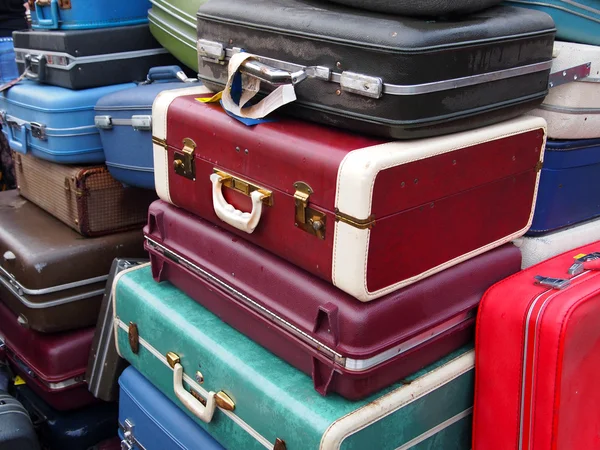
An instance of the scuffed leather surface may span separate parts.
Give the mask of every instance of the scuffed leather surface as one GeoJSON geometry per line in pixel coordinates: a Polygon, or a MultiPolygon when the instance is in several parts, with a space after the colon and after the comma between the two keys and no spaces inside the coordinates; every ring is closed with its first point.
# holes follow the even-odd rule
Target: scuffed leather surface
{"type": "Polygon", "coordinates": [[[410,16],[432,16],[437,17],[453,14],[465,14],[488,8],[499,3],[503,0],[404,0],[329,0],[337,3],[366,10],[410,16]]]}

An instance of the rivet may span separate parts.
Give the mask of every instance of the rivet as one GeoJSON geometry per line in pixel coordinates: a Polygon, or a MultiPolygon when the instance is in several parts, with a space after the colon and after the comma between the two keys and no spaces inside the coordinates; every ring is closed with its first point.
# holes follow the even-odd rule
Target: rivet
{"type": "Polygon", "coordinates": [[[417,184],[419,180],[417,179],[419,178],[415,178],[414,180],[414,184],[417,184]]]}
{"type": "Polygon", "coordinates": [[[233,44],[233,39],[230,39],[229,42],[229,44],[233,44]]]}
{"type": "Polygon", "coordinates": [[[516,160],[516,156],[513,155],[512,157],[512,161],[515,161],[516,160]]]}
{"type": "Polygon", "coordinates": [[[79,220],[77,219],[75,219],[75,224],[79,224],[79,220]]]}
{"type": "Polygon", "coordinates": [[[294,226],[297,227],[298,227],[298,223],[294,223],[294,226]]]}
{"type": "Polygon", "coordinates": [[[195,379],[197,383],[202,384],[204,382],[204,378],[201,372],[197,371],[195,375],[195,379]]]}
{"type": "Polygon", "coordinates": [[[244,152],[246,155],[249,154],[249,150],[247,149],[245,149],[244,152]]]}
{"type": "Polygon", "coordinates": [[[335,91],[336,95],[340,96],[342,92],[339,88],[338,90],[335,91]]]}
{"type": "Polygon", "coordinates": [[[433,208],[434,207],[434,203],[432,203],[434,202],[430,203],[430,208],[433,208]]]}
{"type": "Polygon", "coordinates": [[[336,67],[339,69],[343,68],[342,67],[342,66],[341,62],[337,61],[339,62],[336,62],[336,67]]]}
{"type": "Polygon", "coordinates": [[[455,161],[454,159],[452,162],[453,165],[456,165],[457,163],[456,159],[455,161]]]}
{"type": "Polygon", "coordinates": [[[235,151],[239,153],[241,149],[239,148],[241,147],[237,147],[236,146],[235,151]]]}
{"type": "Polygon", "coordinates": [[[405,182],[401,182],[400,186],[403,188],[405,187],[405,182]]]}

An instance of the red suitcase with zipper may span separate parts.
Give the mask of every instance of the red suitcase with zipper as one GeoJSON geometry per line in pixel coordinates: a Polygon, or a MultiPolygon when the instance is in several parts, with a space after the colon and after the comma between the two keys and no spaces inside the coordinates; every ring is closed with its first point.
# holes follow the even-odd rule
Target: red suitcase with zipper
{"type": "Polygon", "coordinates": [[[432,363],[472,340],[475,310],[484,291],[494,283],[520,270],[521,252],[510,243],[372,302],[362,303],[323,280],[223,229],[163,201],[152,203],[149,212],[149,223],[145,230],[153,275],[157,281],[167,280],[235,328],[313,378],[315,389],[323,395],[333,391],[349,399],[358,399],[375,392],[432,363]]]}
{"type": "Polygon", "coordinates": [[[54,408],[61,411],[76,409],[98,401],[88,391],[84,378],[89,353],[94,333],[94,327],[74,331],[51,334],[40,333],[34,330],[28,329],[19,324],[18,317],[0,301],[0,348],[4,348],[7,359],[14,372],[22,377],[29,387],[54,408]]]}
{"type": "Polygon", "coordinates": [[[600,241],[562,254],[533,266],[498,283],[488,290],[482,300],[478,315],[476,342],[476,375],[474,421],[474,450],[554,450],[599,449],[600,443],[600,241]]]}
{"type": "Polygon", "coordinates": [[[200,103],[197,98],[206,97],[204,86],[162,92],[153,104],[153,128],[155,183],[159,197],[225,228],[326,280],[363,302],[370,301],[402,288],[523,235],[530,226],[545,143],[546,125],[542,118],[524,117],[471,131],[433,138],[410,141],[383,141],[311,123],[284,118],[248,127],[230,116],[217,104],[200,103]]]}

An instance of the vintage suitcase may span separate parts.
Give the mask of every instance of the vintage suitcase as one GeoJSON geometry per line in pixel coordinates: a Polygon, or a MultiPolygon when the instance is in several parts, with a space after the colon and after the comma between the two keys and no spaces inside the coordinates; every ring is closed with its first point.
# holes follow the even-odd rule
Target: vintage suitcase
{"type": "Polygon", "coordinates": [[[153,67],[173,64],[175,60],[153,37],[147,24],[115,28],[68,31],[39,31],[32,30],[13,33],[16,57],[20,73],[24,73],[30,79],[52,85],[73,89],[85,89],[144,80],[149,69],[153,67]]]}
{"type": "Polygon", "coordinates": [[[100,403],[82,408],[75,411],[58,411],[38,396],[26,385],[15,386],[15,395],[23,404],[30,414],[39,435],[41,444],[47,449],[55,450],[95,450],[95,446],[105,440],[117,434],[118,418],[118,405],[109,403],[100,403]]]}
{"type": "Polygon", "coordinates": [[[0,192],[0,298],[14,312],[20,316],[19,321],[24,325],[35,330],[48,333],[91,326],[96,323],[106,281],[113,259],[117,257],[144,257],[142,230],[135,230],[102,237],[84,239],[77,233],[33,204],[18,196],[16,191],[0,192]]]}
{"type": "Polygon", "coordinates": [[[29,153],[36,157],[62,164],[80,164],[103,163],[105,158],[98,130],[94,123],[94,107],[98,99],[109,93],[135,86],[133,83],[129,83],[77,91],[51,86],[41,85],[27,80],[23,81],[0,94],[0,117],[2,124],[2,132],[7,138],[11,149],[23,154],[29,153]]]}
{"type": "Polygon", "coordinates": [[[547,142],[543,168],[541,174],[535,213],[528,235],[544,233],[588,220],[600,215],[600,196],[590,194],[594,192],[600,192],[600,139],[593,140],[579,140],[573,141],[551,140],[547,142]]]}
{"type": "Polygon", "coordinates": [[[122,449],[138,449],[153,450],[177,448],[184,450],[200,449],[205,450],[224,450],[224,448],[199,426],[169,399],[154,387],[148,380],[132,367],[128,367],[119,378],[120,391],[119,412],[119,433],[122,439],[122,449]]]}
{"type": "Polygon", "coordinates": [[[545,140],[545,121],[539,118],[525,117],[468,132],[424,140],[386,142],[306,122],[284,119],[249,127],[229,117],[218,105],[202,103],[196,100],[202,91],[203,87],[174,91],[163,91],[154,103],[153,117],[154,160],[156,189],[160,198],[192,212],[242,236],[322,278],[362,301],[372,300],[509,241],[525,233],[530,226],[545,140]]]}
{"type": "Polygon", "coordinates": [[[95,331],[85,376],[89,391],[97,398],[107,401],[119,401],[119,390],[118,379],[127,364],[116,352],[113,316],[112,288],[115,276],[122,271],[139,264],[145,264],[149,260],[139,259],[120,259],[116,258],[113,262],[105,290],[95,331]]]}
{"type": "Polygon", "coordinates": [[[199,7],[205,0],[151,0],[152,7],[148,12],[150,31],[159,43],[164,47],[182,63],[195,72],[198,72],[198,63],[196,21],[196,13],[199,7]]]}
{"type": "Polygon", "coordinates": [[[148,266],[121,272],[114,288],[117,341],[117,348],[120,354],[225,447],[231,450],[285,449],[290,450],[339,449],[343,440],[345,449],[354,450],[372,448],[387,450],[412,447],[470,449],[473,364],[473,352],[460,351],[388,388],[362,401],[352,402],[338,396],[324,397],[315,392],[311,379],[224,323],[218,318],[168,283],[155,284],[148,266]],[[188,386],[185,391],[182,382],[188,386]]]}
{"type": "MultiPolygon", "coordinates": [[[[286,112],[305,119],[355,131],[400,139],[420,138],[478,128],[523,114],[540,104],[547,94],[555,27],[549,16],[540,12],[510,7],[498,7],[458,19],[437,21],[385,15],[347,8],[330,3],[310,0],[257,0],[250,9],[245,0],[209,0],[198,9],[199,78],[212,90],[221,90],[240,67],[244,77],[245,100],[259,88],[263,94],[270,90],[269,84],[281,85],[269,100],[276,106],[298,99],[285,108],[286,112]]],[[[227,99],[229,89],[223,91],[224,106],[238,115],[250,113],[233,109],[227,99]]]]}
{"type": "Polygon", "coordinates": [[[563,450],[599,448],[600,394],[597,381],[600,368],[600,269],[600,240],[589,245],[574,249],[525,270],[493,286],[484,296],[478,314],[476,348],[476,374],[474,424],[474,448],[494,450],[563,450]]]}
{"type": "Polygon", "coordinates": [[[82,235],[88,237],[100,236],[133,229],[141,229],[147,221],[147,209],[157,195],[152,191],[124,186],[112,177],[106,166],[66,166],[39,159],[32,156],[14,153],[19,194],[37,205],[82,235]]]}
{"type": "Polygon", "coordinates": [[[519,250],[510,245],[491,251],[382,298],[378,301],[362,304],[325,281],[320,280],[301,269],[209,223],[164,202],[157,202],[150,207],[146,244],[150,254],[154,278],[158,281],[168,280],[232,326],[301,370],[312,375],[315,389],[323,395],[333,391],[349,399],[363,398],[416,371],[464,345],[472,338],[473,315],[480,298],[488,287],[520,269],[521,257],[519,250]]]}
{"type": "Polygon", "coordinates": [[[556,41],[554,50],[555,54],[552,70],[559,77],[551,77],[560,83],[561,78],[566,78],[574,81],[553,87],[542,105],[531,113],[546,118],[548,124],[548,134],[550,138],[559,139],[585,139],[600,138],[600,89],[598,88],[600,80],[600,46],[579,44],[556,41]],[[589,68],[583,66],[589,64],[589,68]]]}
{"type": "Polygon", "coordinates": [[[100,3],[89,0],[77,0],[73,2],[69,0],[29,0],[33,29],[62,29],[66,30],[91,29],[147,23],[147,12],[150,6],[149,0],[106,0],[100,3]]]}
{"type": "Polygon", "coordinates": [[[436,17],[466,15],[473,12],[488,8],[501,2],[501,0],[461,0],[457,1],[453,0],[421,0],[417,2],[409,0],[330,0],[336,3],[362,9],[379,12],[410,16],[415,16],[436,17]]]}
{"type": "Polygon", "coordinates": [[[19,74],[15,60],[15,55],[13,43],[13,39],[9,37],[0,38],[0,83],[6,83],[19,77],[19,74]]]}
{"type": "Polygon", "coordinates": [[[20,402],[10,395],[3,391],[0,391],[0,450],[39,450],[40,446],[31,420],[27,411],[20,402]]]}
{"type": "Polygon", "coordinates": [[[56,408],[62,410],[75,409],[95,401],[89,393],[83,381],[86,365],[94,332],[93,327],[65,333],[51,334],[43,334],[23,327],[19,322],[18,317],[6,306],[0,302],[0,337],[5,343],[7,358],[16,372],[25,379],[31,387],[56,408]]]}
{"type": "Polygon", "coordinates": [[[557,32],[556,37],[561,40],[584,43],[585,44],[600,45],[600,10],[598,6],[598,0],[546,0],[542,1],[536,0],[505,0],[511,5],[539,10],[550,14],[556,24],[557,32]]]}
{"type": "Polygon", "coordinates": [[[197,80],[191,79],[177,66],[164,66],[154,68],[149,71],[146,84],[129,89],[113,93],[101,98],[95,106],[95,123],[100,132],[108,169],[113,177],[125,184],[154,190],[154,175],[152,141],[152,105],[156,96],[163,90],[180,89],[186,86],[185,82],[192,82],[197,80]]]}
{"type": "Polygon", "coordinates": [[[569,250],[574,247],[589,244],[600,239],[600,219],[597,218],[592,220],[552,232],[536,236],[527,236],[517,239],[513,242],[521,251],[523,257],[522,262],[522,268],[524,269],[569,250]]]}

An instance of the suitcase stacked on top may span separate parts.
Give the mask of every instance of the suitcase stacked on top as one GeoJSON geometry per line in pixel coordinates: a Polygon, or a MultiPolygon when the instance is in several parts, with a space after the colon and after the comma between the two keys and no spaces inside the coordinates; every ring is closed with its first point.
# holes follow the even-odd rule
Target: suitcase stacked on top
{"type": "Polygon", "coordinates": [[[136,87],[138,82],[145,82],[151,67],[172,63],[174,59],[151,36],[147,22],[148,1],[144,0],[99,5],[54,1],[31,2],[33,29],[13,33],[20,79],[2,92],[0,102],[2,130],[12,148],[18,191],[0,192],[0,337],[6,361],[15,377],[14,394],[30,413],[44,448],[77,449],[88,448],[116,435],[117,404],[97,401],[89,391],[84,377],[102,298],[113,259],[117,257],[145,257],[142,228],[146,221],[148,207],[157,197],[153,190],[125,185],[113,177],[105,164],[105,149],[95,121],[95,105],[102,97],[136,87]]]}

